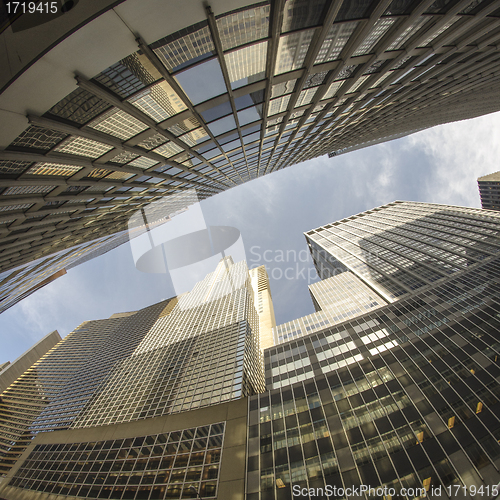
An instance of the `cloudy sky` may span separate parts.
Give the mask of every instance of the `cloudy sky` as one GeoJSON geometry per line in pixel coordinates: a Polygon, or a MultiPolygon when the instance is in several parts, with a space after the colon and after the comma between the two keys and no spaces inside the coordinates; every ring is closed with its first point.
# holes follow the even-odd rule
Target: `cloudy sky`
{"type": "MultiPolygon", "coordinates": [[[[306,258],[305,231],[395,200],[418,201],[480,207],[476,178],[500,170],[500,112],[471,120],[439,126],[408,137],[333,158],[322,157],[294,166],[232,189],[202,202],[201,207],[207,225],[234,226],[240,230],[249,267],[265,264],[269,273],[277,324],[314,312],[307,285],[318,280],[311,261],[306,258]]],[[[136,269],[129,243],[74,269],[0,315],[0,363],[13,360],[46,334],[54,330],[65,336],[83,321],[106,318],[117,312],[136,310],[176,294],[169,275],[142,273],[136,269]]],[[[195,278],[192,271],[183,286],[188,287],[195,278]]]]}

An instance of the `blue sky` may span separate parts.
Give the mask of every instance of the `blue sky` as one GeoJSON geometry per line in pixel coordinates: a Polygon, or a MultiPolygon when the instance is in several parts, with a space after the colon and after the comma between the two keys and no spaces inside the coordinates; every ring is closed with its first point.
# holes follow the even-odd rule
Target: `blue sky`
{"type": "MultiPolygon", "coordinates": [[[[480,207],[476,177],[499,170],[500,146],[500,112],[478,118],[440,126],[400,139],[330,159],[322,157],[302,163],[234,188],[202,202],[203,214],[208,225],[233,226],[240,230],[246,252],[248,264],[252,267],[265,264],[270,275],[272,295],[278,324],[314,312],[307,285],[317,280],[311,260],[306,258],[305,231],[395,200],[406,200],[480,207]]],[[[171,281],[166,274],[147,274],[136,270],[129,245],[125,244],[112,251],[77,267],[0,315],[0,363],[13,360],[49,332],[57,329],[63,337],[83,321],[106,318],[117,312],[136,310],[176,294],[171,281]]]]}

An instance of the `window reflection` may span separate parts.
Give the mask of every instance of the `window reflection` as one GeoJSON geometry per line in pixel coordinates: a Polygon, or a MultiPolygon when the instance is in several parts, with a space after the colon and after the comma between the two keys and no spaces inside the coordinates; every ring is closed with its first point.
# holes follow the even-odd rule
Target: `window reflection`
{"type": "Polygon", "coordinates": [[[226,101],[226,102],[202,112],[201,113],[202,116],[207,122],[215,120],[232,112],[230,101],[226,101]]]}
{"type": "Polygon", "coordinates": [[[279,43],[275,73],[276,75],[297,69],[302,67],[306,55],[315,30],[314,29],[298,33],[294,33],[287,35],[281,37],[279,43]]]}
{"type": "Polygon", "coordinates": [[[198,104],[226,92],[226,88],[222,72],[219,63],[217,59],[213,59],[177,74],[175,77],[193,104],[198,104]]]}
{"type": "Polygon", "coordinates": [[[238,112],[238,119],[240,126],[262,119],[262,105],[258,105],[238,112]]]}
{"type": "Polygon", "coordinates": [[[270,5],[264,5],[258,7],[230,14],[220,18],[216,21],[223,49],[225,51],[238,46],[243,45],[268,36],[269,28],[269,19],[270,5]]]}
{"type": "Polygon", "coordinates": [[[212,133],[216,136],[224,133],[232,129],[236,129],[236,124],[233,116],[231,115],[213,122],[208,125],[212,133]]]}
{"type": "Polygon", "coordinates": [[[283,19],[282,30],[283,32],[292,31],[321,24],[322,20],[322,16],[326,0],[288,0],[286,3],[283,19]]]}
{"type": "Polygon", "coordinates": [[[267,42],[263,42],[230,53],[225,55],[231,86],[234,89],[265,78],[265,72],[267,49],[267,42]]]}
{"type": "Polygon", "coordinates": [[[176,36],[175,34],[160,40],[151,46],[158,57],[168,70],[172,71],[176,71],[194,63],[212,56],[214,52],[214,46],[207,23],[206,22],[204,27],[185,36],[172,41],[169,41],[176,36]]]}
{"type": "Polygon", "coordinates": [[[147,89],[130,99],[131,103],[156,121],[160,122],[188,108],[167,82],[163,81],[147,89]]]}

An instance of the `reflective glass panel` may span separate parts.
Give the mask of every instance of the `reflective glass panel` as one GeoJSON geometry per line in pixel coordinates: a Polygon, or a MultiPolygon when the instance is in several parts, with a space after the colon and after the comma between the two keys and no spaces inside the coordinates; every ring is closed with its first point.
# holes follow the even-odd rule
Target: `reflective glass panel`
{"type": "Polygon", "coordinates": [[[231,113],[232,111],[231,105],[229,101],[228,101],[202,112],[201,113],[202,117],[208,122],[209,121],[215,120],[221,117],[231,113]]]}
{"type": "Polygon", "coordinates": [[[233,116],[231,115],[218,120],[209,124],[208,126],[213,134],[216,136],[229,131],[236,128],[236,124],[233,116]]]}
{"type": "Polygon", "coordinates": [[[244,110],[237,113],[240,126],[262,119],[262,105],[258,105],[260,106],[255,106],[244,110]]]}
{"type": "Polygon", "coordinates": [[[315,64],[317,64],[334,60],[338,58],[347,41],[359,23],[356,21],[342,24],[336,24],[331,27],[315,60],[315,64]]]}
{"type": "Polygon", "coordinates": [[[267,42],[262,42],[224,55],[226,62],[232,89],[237,88],[262,79],[265,77],[265,73],[267,49],[267,42]]]}
{"type": "Polygon", "coordinates": [[[287,35],[280,37],[276,64],[275,75],[294,70],[302,67],[306,55],[315,30],[315,29],[287,35]]]}
{"type": "Polygon", "coordinates": [[[202,28],[194,32],[170,42],[168,39],[159,41],[151,46],[158,57],[168,70],[172,71],[176,71],[194,63],[212,56],[214,52],[214,45],[207,25],[202,28]]]}
{"type": "Polygon", "coordinates": [[[187,95],[194,104],[198,104],[209,99],[226,92],[226,88],[222,72],[217,59],[213,59],[185,71],[176,75],[177,80],[187,95]]]}
{"type": "Polygon", "coordinates": [[[268,36],[269,28],[269,19],[270,5],[264,5],[235,13],[217,19],[217,26],[224,51],[237,47],[268,36]]]}
{"type": "Polygon", "coordinates": [[[282,28],[282,32],[292,31],[321,24],[322,20],[321,18],[324,11],[326,0],[287,0],[284,12],[282,28]]]}
{"type": "Polygon", "coordinates": [[[130,102],[157,122],[161,122],[174,115],[188,108],[173,90],[167,82],[163,81],[147,89],[130,99],[130,102]]]}

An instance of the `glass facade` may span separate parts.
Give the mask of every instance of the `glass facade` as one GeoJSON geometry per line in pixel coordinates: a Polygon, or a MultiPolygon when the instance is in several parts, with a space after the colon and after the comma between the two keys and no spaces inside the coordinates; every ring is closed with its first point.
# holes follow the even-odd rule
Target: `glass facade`
{"type": "Polygon", "coordinates": [[[247,266],[243,261],[234,265],[230,257],[225,257],[214,270],[190,292],[134,312],[114,315],[110,319],[85,322],[62,340],[1,394],[0,405],[0,471],[6,474],[37,433],[65,429],[91,428],[148,419],[183,412],[238,399],[265,390],[262,355],[259,343],[259,315],[263,312],[256,309],[258,290],[253,288],[247,266]]]}
{"type": "MultiPolygon", "coordinates": [[[[0,403],[3,483],[0,492],[12,496],[37,494],[41,500],[55,494],[91,498],[133,498],[154,499],[232,496],[249,500],[280,500],[294,497],[365,498],[495,498],[500,477],[500,340],[500,258],[493,249],[500,245],[496,214],[475,209],[414,203],[396,202],[306,233],[317,264],[315,249],[329,248],[331,261],[323,251],[324,268],[337,273],[310,287],[317,313],[274,327],[275,345],[261,352],[259,323],[270,329],[273,317],[268,282],[262,267],[249,272],[245,263],[233,264],[228,256],[189,293],[132,313],[117,314],[107,320],[87,321],[48,352],[2,393],[0,403]],[[378,281],[369,284],[334,255],[335,246],[329,235],[367,238],[361,228],[370,226],[381,249],[398,235],[408,239],[408,224],[422,231],[423,246],[412,246],[407,239],[399,241],[409,259],[428,259],[443,276],[389,300],[377,293],[378,281]],[[238,480],[228,478],[236,468],[242,473],[238,480]],[[439,224],[447,238],[439,237],[434,226],[439,224]],[[223,474],[229,488],[220,493],[223,474]]],[[[411,266],[412,275],[427,280],[427,268],[411,266]]],[[[365,263],[376,267],[383,259],[365,263]]]]}
{"type": "Polygon", "coordinates": [[[477,116],[498,109],[497,25],[500,11],[494,2],[473,0],[467,5],[455,2],[393,1],[382,6],[371,0],[338,2],[287,0],[280,6],[265,1],[230,12],[207,12],[207,19],[171,33],[148,45],[138,39],[138,50],[88,80],[78,77],[78,88],[39,116],[29,116],[31,124],[0,155],[0,273],[41,257],[44,251],[54,252],[125,228],[128,209],[132,203],[138,208],[186,188],[196,188],[201,199],[257,177],[326,153],[335,155],[446,122],[477,116]],[[45,239],[43,229],[63,213],[68,214],[49,235],[71,235],[56,242],[45,239]],[[11,190],[52,186],[50,190],[29,193],[11,190]],[[68,185],[80,189],[79,193],[61,193],[68,185]],[[98,190],[106,193],[106,198],[92,196],[98,190]],[[42,233],[42,241],[30,236],[42,233]],[[133,196],[123,188],[136,189],[133,196]]]}
{"type": "Polygon", "coordinates": [[[53,494],[91,498],[131,499],[196,498],[196,491],[205,498],[216,498],[225,427],[225,422],[159,434],[107,441],[36,445],[10,483],[12,487],[53,494]]]}
{"type": "MultiPolygon", "coordinates": [[[[34,261],[0,273],[0,313],[6,310],[41,287],[65,273],[69,269],[95,257],[103,254],[129,240],[129,233],[121,232],[76,245],[68,249],[43,257],[34,261]]],[[[24,187],[10,188],[9,194],[15,195],[38,194],[45,193],[52,190],[55,186],[28,186],[24,187]]],[[[74,187],[68,187],[64,192],[77,196],[81,190],[74,187]]]]}
{"type": "Polygon", "coordinates": [[[395,202],[307,232],[306,236],[319,277],[325,278],[349,270],[365,283],[391,302],[414,291],[466,269],[470,266],[498,253],[499,249],[500,218],[496,214],[478,209],[410,202],[395,202]]]}
{"type": "Polygon", "coordinates": [[[496,172],[496,173],[491,174],[478,178],[478,185],[482,208],[484,209],[500,211],[500,173],[496,172]]]}
{"type": "MultiPolygon", "coordinates": [[[[319,314],[343,303],[342,282],[335,288],[335,279],[345,276],[354,298],[369,303],[380,283],[369,273],[372,297],[358,294],[367,287],[363,272],[382,261],[367,258],[365,267],[354,267],[345,255],[362,255],[364,241],[373,241],[382,248],[397,235],[410,236],[406,224],[415,224],[414,236],[422,232],[423,246],[398,241],[407,258],[433,259],[434,270],[444,272],[440,278],[379,304],[372,311],[362,311],[337,324],[317,323],[308,329],[308,316],[277,327],[278,344],[264,352],[267,392],[249,397],[247,477],[246,496],[248,500],[307,498],[424,498],[468,498],[480,494],[498,496],[500,456],[500,343],[498,339],[500,292],[500,261],[494,249],[500,241],[495,225],[499,219],[495,214],[467,208],[397,202],[305,233],[318,270],[324,274],[312,297],[319,314]],[[432,230],[438,220],[442,233],[432,230]],[[367,237],[368,226],[376,238],[367,237]],[[401,216],[396,225],[395,213],[401,216]]],[[[426,268],[411,267],[414,275],[424,280],[429,276],[426,268]]]]}

